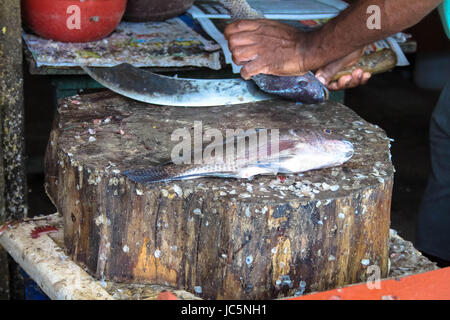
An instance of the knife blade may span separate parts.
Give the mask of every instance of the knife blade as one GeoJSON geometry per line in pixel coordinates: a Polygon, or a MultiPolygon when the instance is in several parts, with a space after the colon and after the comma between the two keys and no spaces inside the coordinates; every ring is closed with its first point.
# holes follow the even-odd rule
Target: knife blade
{"type": "Polygon", "coordinates": [[[223,105],[239,104],[273,99],[274,98],[260,91],[252,81],[246,81],[240,78],[232,79],[193,79],[170,77],[157,74],[138,68],[126,63],[109,68],[81,66],[84,71],[95,80],[107,88],[113,91],[130,98],[139,101],[152,104],[187,107],[205,107],[223,105]]]}

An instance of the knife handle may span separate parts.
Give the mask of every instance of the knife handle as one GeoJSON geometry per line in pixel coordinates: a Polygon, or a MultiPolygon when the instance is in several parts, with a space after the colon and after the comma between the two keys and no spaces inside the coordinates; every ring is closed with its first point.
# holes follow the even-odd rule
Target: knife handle
{"type": "Polygon", "coordinates": [[[345,75],[350,75],[355,69],[359,68],[363,70],[364,72],[368,72],[372,74],[376,74],[385,72],[390,70],[396,66],[397,62],[397,57],[394,51],[390,49],[384,49],[367,55],[363,55],[358,62],[354,65],[350,67],[344,69],[340,71],[333,77],[332,81],[336,81],[341,77],[345,75]]]}

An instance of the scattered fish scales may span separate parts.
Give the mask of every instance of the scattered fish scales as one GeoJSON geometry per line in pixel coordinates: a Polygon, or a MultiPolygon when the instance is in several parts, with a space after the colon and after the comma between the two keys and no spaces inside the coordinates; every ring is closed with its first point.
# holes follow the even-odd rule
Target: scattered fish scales
{"type": "Polygon", "coordinates": [[[367,266],[370,264],[370,260],[368,259],[362,259],[361,262],[362,265],[367,266]]]}
{"type": "Polygon", "coordinates": [[[333,185],[332,187],[331,185],[329,189],[334,192],[338,190],[339,190],[340,186],[339,188],[339,185],[333,185]]]}

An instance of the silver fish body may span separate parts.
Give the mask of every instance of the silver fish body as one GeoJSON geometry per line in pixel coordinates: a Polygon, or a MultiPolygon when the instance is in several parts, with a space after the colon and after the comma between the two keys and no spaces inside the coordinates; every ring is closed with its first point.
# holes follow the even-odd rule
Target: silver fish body
{"type": "MultiPolygon", "coordinates": [[[[206,177],[235,178],[243,178],[250,179],[257,175],[264,175],[291,174],[340,165],[349,160],[353,155],[354,149],[351,143],[332,134],[329,130],[311,129],[300,129],[296,130],[280,130],[279,139],[276,144],[276,148],[271,143],[249,146],[242,155],[235,154],[229,157],[225,155],[200,164],[169,164],[162,166],[129,170],[122,173],[132,181],[142,183],[164,182],[178,180],[192,179],[206,177]]],[[[226,145],[228,141],[223,144],[224,150],[226,145]]]]}

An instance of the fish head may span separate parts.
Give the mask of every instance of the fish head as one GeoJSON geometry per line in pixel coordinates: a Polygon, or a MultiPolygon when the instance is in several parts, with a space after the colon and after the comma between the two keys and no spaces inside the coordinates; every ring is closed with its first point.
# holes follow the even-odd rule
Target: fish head
{"type": "Polygon", "coordinates": [[[354,155],[354,147],[352,143],[335,134],[329,129],[319,130],[321,129],[300,129],[298,130],[289,130],[289,134],[280,136],[279,149],[280,162],[284,162],[284,166],[291,172],[301,172],[309,170],[330,167],[340,165],[349,160],[354,155]]]}
{"type": "Polygon", "coordinates": [[[310,72],[300,76],[292,77],[292,88],[293,96],[293,100],[300,102],[307,103],[319,103],[328,100],[329,94],[328,89],[310,72]]]}
{"type": "Polygon", "coordinates": [[[289,100],[295,101],[301,103],[309,104],[320,103],[328,99],[329,95],[328,89],[316,78],[312,72],[309,72],[299,76],[277,76],[261,74],[252,77],[253,81],[257,84],[260,89],[267,93],[273,94],[289,100]]]}
{"type": "Polygon", "coordinates": [[[349,160],[353,156],[354,152],[354,147],[352,143],[346,140],[342,140],[338,139],[334,140],[331,139],[327,139],[319,150],[324,154],[329,157],[327,161],[329,166],[339,165],[349,160]]]}

